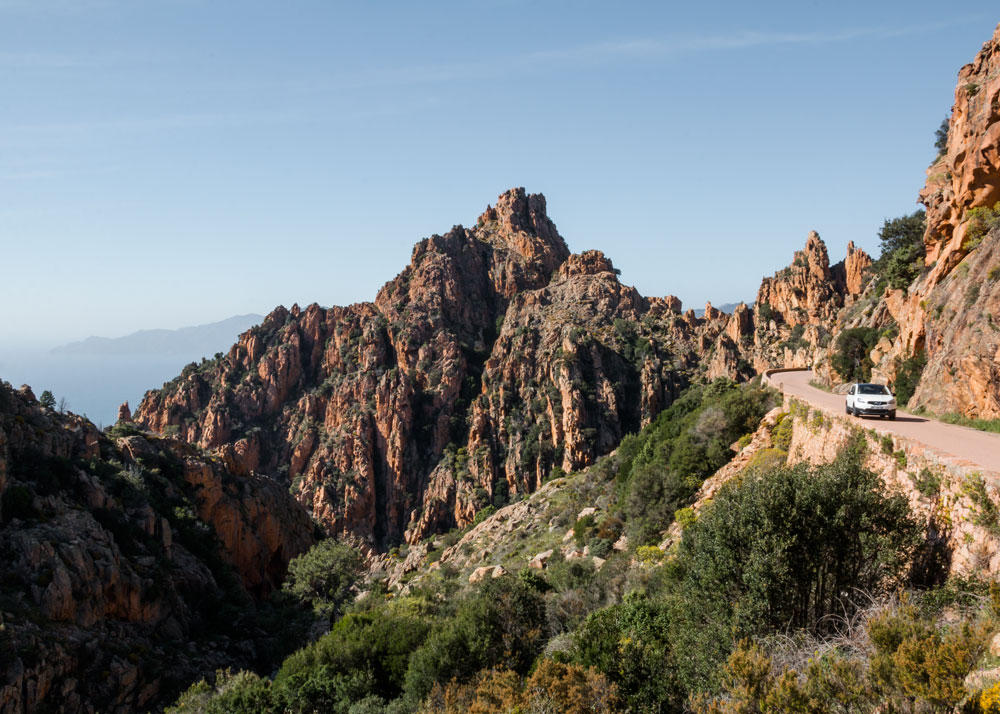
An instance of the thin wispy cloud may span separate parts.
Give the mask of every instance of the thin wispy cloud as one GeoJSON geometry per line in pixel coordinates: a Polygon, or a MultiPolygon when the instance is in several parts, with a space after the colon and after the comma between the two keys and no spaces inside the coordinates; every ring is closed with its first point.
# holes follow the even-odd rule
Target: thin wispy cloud
{"type": "MultiPolygon", "coordinates": [[[[40,139],[42,144],[54,137],[91,136],[98,133],[153,132],[223,129],[260,126],[317,123],[325,123],[345,119],[354,121],[381,117],[403,115],[438,105],[438,100],[427,95],[412,100],[395,100],[375,105],[355,105],[336,111],[316,112],[303,109],[297,110],[267,111],[253,110],[211,113],[167,113],[156,115],[82,118],[78,120],[40,122],[0,123],[0,148],[5,142],[14,147],[22,146],[22,139],[28,137],[40,139]]],[[[40,178],[44,172],[32,169],[25,173],[40,178]]]]}
{"type": "Polygon", "coordinates": [[[734,51],[783,46],[814,46],[844,43],[867,39],[882,39],[932,33],[953,26],[980,21],[981,18],[962,17],[940,22],[899,27],[867,27],[801,32],[783,32],[744,30],[725,33],[693,35],[683,34],[604,41],[576,47],[535,51],[485,60],[366,69],[335,77],[319,82],[307,81],[308,88],[341,90],[466,81],[482,81],[509,74],[511,70],[567,67],[598,66],[619,61],[649,61],[708,52],[734,51]]]}

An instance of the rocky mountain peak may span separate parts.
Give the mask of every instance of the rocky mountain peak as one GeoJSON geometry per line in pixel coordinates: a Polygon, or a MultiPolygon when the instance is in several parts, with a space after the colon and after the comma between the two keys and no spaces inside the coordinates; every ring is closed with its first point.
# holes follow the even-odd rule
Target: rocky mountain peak
{"type": "Polygon", "coordinates": [[[612,273],[617,275],[617,271],[610,260],[600,250],[590,250],[582,253],[570,255],[560,267],[554,277],[555,280],[563,280],[582,275],[597,275],[603,273],[612,273]]]}
{"type": "Polygon", "coordinates": [[[477,237],[488,242],[496,243],[512,250],[526,260],[537,262],[551,273],[569,254],[569,250],[554,224],[547,215],[546,200],[543,194],[528,194],[520,187],[509,190],[499,196],[495,206],[489,206],[479,218],[474,232],[477,237]]]}
{"type": "Polygon", "coordinates": [[[918,199],[927,207],[927,226],[925,235],[926,265],[933,266],[928,281],[934,286],[957,265],[967,252],[968,210],[979,207],[993,207],[1000,199],[1000,24],[992,38],[984,44],[974,61],[960,70],[950,119],[946,149],[927,170],[927,182],[918,199]]]}
{"type": "Polygon", "coordinates": [[[808,235],[804,251],[800,253],[796,252],[796,261],[801,254],[806,262],[810,276],[818,280],[830,280],[829,263],[829,259],[826,245],[817,232],[813,229],[808,235]]]}
{"type": "Polygon", "coordinates": [[[816,231],[810,231],[804,250],[795,252],[792,264],[769,278],[763,279],[754,308],[758,311],[772,309],[780,314],[782,321],[788,325],[807,324],[819,324],[830,321],[842,301],[842,295],[838,294],[831,273],[826,245],[816,231]]]}

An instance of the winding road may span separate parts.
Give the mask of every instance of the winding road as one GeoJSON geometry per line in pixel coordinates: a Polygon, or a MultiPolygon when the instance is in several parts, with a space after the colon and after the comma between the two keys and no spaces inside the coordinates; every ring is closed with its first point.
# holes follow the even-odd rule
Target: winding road
{"type": "MultiPolygon", "coordinates": [[[[950,460],[964,461],[984,470],[1000,472],[1000,435],[945,423],[937,420],[898,411],[896,421],[871,417],[853,418],[866,428],[872,428],[881,433],[892,433],[919,442],[950,460]]],[[[784,393],[801,399],[829,413],[845,416],[845,395],[832,394],[813,387],[808,383],[815,378],[812,370],[770,372],[766,377],[770,383],[784,393]]]]}

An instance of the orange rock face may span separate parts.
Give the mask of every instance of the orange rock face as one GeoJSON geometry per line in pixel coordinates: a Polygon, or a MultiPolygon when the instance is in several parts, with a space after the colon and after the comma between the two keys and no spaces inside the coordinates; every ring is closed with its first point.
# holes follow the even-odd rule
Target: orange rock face
{"type": "Polygon", "coordinates": [[[205,458],[191,445],[168,439],[148,438],[132,428],[114,441],[83,418],[38,407],[28,391],[16,392],[0,381],[0,554],[0,577],[6,597],[0,617],[0,645],[6,656],[0,659],[0,712],[51,710],[74,711],[154,710],[163,694],[160,689],[164,680],[189,681],[218,666],[253,666],[256,633],[251,632],[211,642],[207,631],[217,625],[218,606],[268,592],[282,581],[289,559],[311,546],[314,531],[308,514],[288,494],[285,486],[256,476],[240,478],[205,458]],[[212,646],[187,649],[178,645],[187,641],[212,646]],[[227,584],[228,572],[228,561],[237,577],[227,584]]]}
{"type": "Polygon", "coordinates": [[[845,260],[830,267],[826,245],[816,232],[810,232],[803,251],[796,251],[791,265],[763,279],[752,309],[741,303],[728,318],[723,332],[708,350],[706,369],[708,378],[724,376],[744,380],[771,367],[810,367],[836,330],[841,310],[853,297],[862,292],[872,263],[871,258],[851,243],[845,260]]]}
{"type": "Polygon", "coordinates": [[[1000,306],[1000,255],[997,231],[983,233],[983,225],[970,220],[971,209],[990,210],[1000,201],[1000,25],[991,40],[986,43],[973,62],[960,70],[949,127],[947,149],[928,170],[927,184],[919,195],[926,208],[927,227],[924,239],[927,270],[905,289],[887,291],[868,319],[867,324],[895,324],[899,336],[873,353],[876,377],[892,382],[904,360],[922,354],[927,362],[910,407],[923,406],[937,413],[955,412],[971,417],[1000,418],[1000,377],[996,357],[1000,344],[1000,332],[995,326],[1000,306]]]}
{"type": "Polygon", "coordinates": [[[955,267],[968,250],[962,248],[968,227],[967,213],[970,208],[985,206],[991,207],[1000,200],[1000,60],[1000,24],[992,38],[985,44],[973,62],[963,67],[959,74],[949,126],[947,150],[928,170],[927,184],[920,194],[920,200],[927,207],[926,264],[933,267],[931,282],[935,283],[955,267]]]}
{"type": "Polygon", "coordinates": [[[770,278],[765,278],[760,287],[755,305],[758,315],[765,304],[778,314],[783,323],[790,326],[812,324],[816,325],[832,323],[838,309],[843,303],[843,293],[837,290],[837,282],[831,273],[826,245],[815,231],[809,234],[804,251],[796,251],[792,265],[770,278]]]}
{"type": "Polygon", "coordinates": [[[624,433],[634,430],[669,404],[699,366],[698,357],[725,327],[729,317],[713,310],[706,319],[680,318],[680,301],[672,297],[648,300],[619,282],[611,261],[597,250],[572,256],[546,212],[545,198],[516,189],[501,195],[470,230],[459,226],[416,244],[409,266],[380,290],[374,302],[334,308],[277,309],[258,326],[245,334],[223,359],[201,366],[192,365],[165,389],[149,393],[133,415],[136,422],[162,433],[173,433],[219,455],[233,473],[265,473],[285,481],[330,533],[355,534],[380,549],[470,521],[478,508],[536,488],[553,467],[575,470],[613,448],[624,433]]]}

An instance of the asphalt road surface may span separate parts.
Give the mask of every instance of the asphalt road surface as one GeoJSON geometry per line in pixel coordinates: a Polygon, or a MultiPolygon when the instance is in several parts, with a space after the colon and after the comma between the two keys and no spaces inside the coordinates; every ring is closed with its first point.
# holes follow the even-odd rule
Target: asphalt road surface
{"type": "MultiPolygon", "coordinates": [[[[850,417],[866,428],[872,428],[879,432],[896,434],[919,442],[949,459],[958,462],[964,461],[987,471],[1000,472],[1000,434],[984,432],[898,411],[896,421],[874,417],[850,417]]],[[[785,393],[799,398],[828,412],[845,416],[845,395],[827,393],[808,384],[815,378],[811,370],[773,373],[770,378],[771,383],[785,393]]]]}

